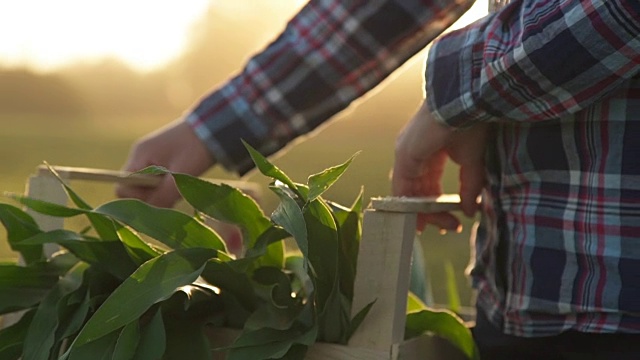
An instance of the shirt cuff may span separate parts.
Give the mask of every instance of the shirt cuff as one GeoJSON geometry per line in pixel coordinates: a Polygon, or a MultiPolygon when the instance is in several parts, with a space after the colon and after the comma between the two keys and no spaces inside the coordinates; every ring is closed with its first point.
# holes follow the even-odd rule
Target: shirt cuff
{"type": "Polygon", "coordinates": [[[237,173],[241,176],[252,170],[255,166],[247,150],[242,143],[243,140],[265,152],[269,151],[270,144],[261,139],[267,131],[264,124],[259,121],[243,97],[237,95],[231,85],[226,85],[201,101],[184,119],[191,127],[196,135],[206,147],[219,164],[228,171],[237,173]]]}

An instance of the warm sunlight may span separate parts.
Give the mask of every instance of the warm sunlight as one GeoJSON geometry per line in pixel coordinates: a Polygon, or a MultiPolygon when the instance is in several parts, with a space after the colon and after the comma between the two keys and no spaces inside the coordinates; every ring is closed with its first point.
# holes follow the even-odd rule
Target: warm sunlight
{"type": "Polygon", "coordinates": [[[488,0],[476,0],[476,1],[470,10],[461,17],[452,27],[452,29],[459,28],[465,26],[474,21],[486,15],[488,11],[488,0]]]}
{"type": "Polygon", "coordinates": [[[0,64],[23,65],[44,69],[50,69],[75,59],[82,58],[94,59],[107,56],[119,58],[137,69],[146,70],[161,65],[177,55],[182,50],[192,22],[200,16],[207,7],[209,0],[170,1],[138,0],[132,1],[122,0],[98,1],[68,0],[21,0],[0,2],[0,31],[3,35],[0,44],[0,64]]]}
{"type": "MultiPolygon", "coordinates": [[[[193,22],[200,17],[212,1],[228,15],[240,11],[252,11],[251,0],[192,0],[180,2],[174,1],[135,0],[88,1],[78,0],[22,0],[0,2],[0,33],[4,34],[0,43],[0,65],[26,66],[44,70],[50,70],[70,62],[80,60],[93,60],[105,57],[118,58],[138,70],[149,70],[160,67],[180,54],[184,48],[193,22]]],[[[485,14],[487,7],[487,0],[478,0],[470,12],[455,25],[465,24],[485,14]]],[[[294,11],[303,4],[304,0],[273,0],[273,6],[288,12],[294,11]]]]}

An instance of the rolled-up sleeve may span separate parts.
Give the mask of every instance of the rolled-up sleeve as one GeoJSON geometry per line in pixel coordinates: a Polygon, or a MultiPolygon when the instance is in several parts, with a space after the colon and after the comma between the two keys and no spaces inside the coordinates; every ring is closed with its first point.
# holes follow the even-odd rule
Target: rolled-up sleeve
{"type": "Polygon", "coordinates": [[[635,0],[516,0],[500,11],[478,21],[465,28],[444,35],[435,42],[429,51],[426,69],[426,83],[427,101],[436,118],[453,127],[468,127],[478,122],[491,121],[539,121],[563,117],[583,109],[617,88],[640,72],[640,2],[635,0]]]}
{"type": "Polygon", "coordinates": [[[323,0],[309,2],[288,24],[282,34],[262,51],[251,58],[240,73],[205,97],[186,116],[186,120],[220,164],[229,170],[242,174],[251,169],[253,164],[240,140],[243,139],[267,156],[281,149],[294,139],[311,131],[376,86],[407,60],[423,48],[462,15],[472,4],[474,0],[323,0]]]}

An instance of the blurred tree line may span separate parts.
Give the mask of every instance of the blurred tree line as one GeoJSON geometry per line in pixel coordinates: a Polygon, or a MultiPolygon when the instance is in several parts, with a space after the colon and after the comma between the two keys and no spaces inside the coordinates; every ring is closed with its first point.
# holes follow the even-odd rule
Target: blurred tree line
{"type": "MultiPolygon", "coordinates": [[[[192,28],[186,51],[165,67],[146,73],[137,72],[119,59],[107,58],[94,63],[78,62],[48,73],[38,72],[27,68],[3,67],[0,63],[0,115],[28,114],[64,117],[70,120],[99,116],[113,117],[135,115],[156,115],[179,114],[192,105],[211,88],[219,84],[242,66],[251,54],[257,51],[279,32],[294,9],[282,12],[282,6],[274,7],[268,2],[248,2],[232,5],[212,1],[208,9],[192,28]]],[[[140,51],[144,51],[144,44],[140,44],[140,51]]]]}

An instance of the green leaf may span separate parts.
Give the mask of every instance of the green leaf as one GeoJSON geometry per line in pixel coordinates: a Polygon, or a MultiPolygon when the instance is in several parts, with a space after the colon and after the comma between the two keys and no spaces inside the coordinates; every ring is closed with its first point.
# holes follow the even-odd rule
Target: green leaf
{"type": "Polygon", "coordinates": [[[256,166],[263,175],[270,177],[275,180],[279,180],[286,185],[299,196],[301,196],[299,191],[297,187],[286,174],[274,165],[268,161],[265,157],[243,140],[242,142],[249,153],[252,159],[256,166]]]}
{"type": "Polygon", "coordinates": [[[79,263],[63,278],[59,281],[40,303],[32,321],[27,334],[25,338],[23,360],[39,360],[49,358],[51,351],[55,344],[56,340],[56,333],[59,325],[58,310],[59,303],[68,294],[74,291],[80,287],[82,283],[82,274],[87,268],[87,264],[79,263]]]}
{"type": "Polygon", "coordinates": [[[407,303],[407,313],[410,313],[428,309],[430,308],[414,293],[410,291],[408,292],[407,303]]]}
{"type": "Polygon", "coordinates": [[[45,201],[32,198],[13,193],[8,193],[7,195],[27,207],[39,213],[46,215],[57,217],[63,217],[65,218],[85,214],[88,210],[71,208],[63,205],[56,204],[45,201]]]}
{"type": "Polygon", "coordinates": [[[257,308],[259,301],[253,288],[251,280],[245,272],[236,271],[232,265],[236,261],[228,262],[224,262],[214,259],[207,263],[202,273],[202,277],[209,283],[221,289],[221,294],[232,294],[239,306],[247,310],[252,311],[257,308]]]}
{"type": "Polygon", "coordinates": [[[350,303],[348,304],[339,290],[339,283],[336,281],[333,288],[323,304],[319,304],[320,313],[318,315],[318,340],[330,343],[339,343],[346,344],[350,325],[349,312],[351,309],[350,303]]]}
{"type": "Polygon", "coordinates": [[[76,206],[80,208],[90,210],[91,206],[87,203],[71,189],[59,175],[55,169],[47,163],[45,161],[45,164],[50,173],[58,180],[63,187],[68,196],[69,196],[76,206]]]}
{"type": "Polygon", "coordinates": [[[280,307],[276,306],[272,303],[265,303],[251,314],[244,324],[244,329],[248,331],[254,331],[263,328],[270,328],[278,330],[286,330],[292,327],[297,318],[299,307],[280,307]]]}
{"type": "Polygon", "coordinates": [[[338,274],[338,241],[337,226],[330,210],[324,201],[319,198],[305,206],[304,217],[309,236],[308,239],[308,260],[314,269],[316,278],[316,288],[318,308],[321,313],[324,309],[324,305],[328,298],[330,293],[334,291],[335,283],[339,281],[338,274]]]}
{"type": "Polygon", "coordinates": [[[304,216],[309,234],[309,261],[315,271],[315,293],[318,316],[318,338],[323,341],[332,342],[344,342],[349,326],[350,301],[346,301],[340,290],[340,286],[338,273],[339,267],[339,241],[337,225],[329,207],[320,197],[309,203],[305,206],[304,216]]]}
{"type": "Polygon", "coordinates": [[[119,239],[117,233],[115,229],[115,225],[113,220],[100,214],[92,213],[87,213],[86,215],[100,239],[107,241],[119,239]]]}
{"type": "MultiPolygon", "coordinates": [[[[211,314],[220,310],[217,296],[212,296],[201,291],[195,292],[196,297],[202,296],[202,301],[195,300],[196,304],[191,303],[194,293],[188,294],[184,292],[179,292],[166,301],[162,303],[162,314],[166,332],[166,350],[163,355],[163,359],[199,359],[203,360],[210,359],[212,355],[211,347],[204,331],[204,327],[210,318],[211,314]],[[185,306],[185,297],[189,297],[188,301],[189,305],[185,306]]],[[[194,286],[195,289],[199,288],[194,286]]]]}
{"type": "Polygon", "coordinates": [[[359,247],[362,231],[362,198],[363,192],[361,188],[361,192],[351,208],[345,208],[335,203],[328,202],[338,226],[339,244],[339,265],[340,289],[342,293],[350,303],[352,301],[359,247]]]}
{"type": "MultiPolygon", "coordinates": [[[[243,236],[244,249],[252,249],[262,235],[273,226],[271,222],[264,214],[254,199],[237,189],[224,184],[214,184],[186,174],[172,173],[171,172],[182,195],[189,204],[202,213],[217,220],[236,225],[242,230],[243,236]]],[[[261,259],[252,261],[257,266],[282,266],[284,259],[284,244],[272,244],[266,249],[261,259]]]]}
{"type": "MultiPolygon", "coordinates": [[[[284,263],[285,245],[284,241],[276,241],[271,243],[267,246],[263,256],[257,258],[252,261],[253,268],[266,267],[277,267],[281,268],[284,263]]],[[[251,269],[246,270],[251,272],[251,269]]]]}
{"type": "Polygon", "coordinates": [[[164,253],[154,248],[144,241],[133,231],[128,228],[117,223],[117,234],[121,242],[125,245],[125,249],[135,264],[139,265],[153,258],[164,253]]]}
{"type": "Polygon", "coordinates": [[[86,318],[89,313],[90,307],[90,293],[87,289],[88,278],[85,276],[83,280],[83,286],[72,292],[64,296],[58,304],[58,315],[60,322],[56,334],[56,339],[64,339],[75,335],[81,328],[84,324],[86,318]]]}
{"type": "Polygon", "coordinates": [[[307,345],[297,344],[293,344],[289,351],[280,359],[285,360],[295,360],[304,359],[308,351],[309,346],[307,345]]]}
{"type": "Polygon", "coordinates": [[[375,300],[368,304],[355,315],[353,319],[351,319],[347,333],[347,335],[346,340],[350,339],[353,334],[361,324],[375,303],[377,301],[375,300]]]}
{"type": "Polygon", "coordinates": [[[253,247],[246,249],[244,257],[233,261],[232,265],[236,270],[250,273],[253,269],[263,266],[283,267],[285,256],[285,245],[283,240],[292,236],[285,230],[277,225],[272,225],[261,234],[253,247]]]}
{"type": "Polygon", "coordinates": [[[114,360],[114,353],[119,337],[119,332],[114,331],[86,345],[76,349],[69,349],[65,355],[58,360],[85,360],[89,359],[94,360],[114,360]]]}
{"type": "Polygon", "coordinates": [[[56,284],[61,273],[48,263],[34,263],[27,266],[19,266],[15,264],[0,264],[0,314],[2,314],[29,308],[38,304],[51,290],[56,284]]]}
{"type": "Polygon", "coordinates": [[[446,284],[448,303],[448,308],[455,313],[459,313],[461,306],[460,296],[457,287],[457,283],[455,277],[455,273],[453,265],[450,261],[446,261],[445,264],[446,284]]]}
{"type": "Polygon", "coordinates": [[[287,356],[303,355],[307,352],[299,347],[307,347],[313,344],[317,338],[317,327],[314,326],[310,328],[293,328],[286,330],[278,330],[266,328],[254,331],[243,332],[229,348],[227,359],[232,360],[257,359],[278,359],[282,358],[293,359],[298,359],[300,358],[287,356]]]}
{"type": "Polygon", "coordinates": [[[177,322],[170,323],[167,319],[167,347],[163,359],[188,359],[209,360],[212,356],[212,352],[208,340],[203,333],[202,327],[186,322],[177,322]]]}
{"type": "Polygon", "coordinates": [[[149,322],[142,328],[138,347],[134,359],[137,360],[152,360],[161,359],[166,350],[166,336],[165,329],[160,308],[159,307],[149,322]]]}
{"type": "Polygon", "coordinates": [[[129,360],[134,358],[140,337],[140,330],[139,325],[137,320],[128,324],[123,328],[118,337],[114,350],[112,358],[120,360],[129,360]]]}
{"type": "Polygon", "coordinates": [[[266,286],[270,289],[269,300],[275,306],[281,308],[285,308],[292,305],[295,300],[291,295],[292,292],[291,285],[289,278],[280,268],[268,267],[262,267],[257,269],[253,274],[253,280],[262,285],[266,286]]]}
{"type": "Polygon", "coordinates": [[[292,235],[304,257],[308,259],[309,253],[309,249],[307,229],[303,213],[295,200],[291,197],[289,192],[285,191],[279,187],[274,186],[270,188],[277,194],[281,201],[281,202],[273,213],[272,216],[272,221],[283,228],[292,235]]]}
{"type": "Polygon", "coordinates": [[[237,225],[242,229],[246,248],[252,247],[257,239],[271,224],[270,220],[266,217],[254,199],[237,189],[225,184],[215,184],[184,174],[172,173],[179,190],[186,201],[197,210],[217,220],[237,225]]]}
{"type": "Polygon", "coordinates": [[[123,199],[109,202],[98,207],[94,211],[111,217],[175,249],[200,247],[226,251],[225,244],[213,230],[195,219],[179,211],[168,209],[153,207],[141,201],[132,199],[123,199]]]}
{"type": "MultiPolygon", "coordinates": [[[[116,231],[115,236],[109,240],[114,240],[120,238],[121,241],[127,245],[127,250],[132,256],[136,263],[141,263],[157,255],[159,253],[152,249],[128,229],[122,230],[122,226],[116,223],[110,219],[106,218],[104,214],[95,213],[96,216],[104,217],[111,222],[111,227],[116,231]]],[[[81,209],[74,209],[59,205],[28,198],[16,195],[17,199],[28,207],[32,207],[34,211],[40,212],[46,215],[68,217],[75,216],[79,214],[91,214],[91,210],[81,209]]],[[[181,214],[185,217],[190,219],[187,215],[181,214]]],[[[135,214],[131,215],[135,218],[135,214]]]]}
{"type": "Polygon", "coordinates": [[[8,242],[12,250],[19,252],[27,265],[39,260],[42,260],[44,256],[42,250],[42,246],[27,246],[19,244],[22,240],[35,235],[41,232],[36,222],[30,215],[18,208],[8,204],[0,203],[0,220],[6,229],[8,242]]]}
{"type": "Polygon", "coordinates": [[[24,239],[19,243],[29,245],[40,245],[49,243],[68,242],[84,242],[93,241],[86,237],[73,231],[67,230],[58,229],[46,232],[41,232],[29,238],[24,239]]]}
{"type": "Polygon", "coordinates": [[[22,316],[18,322],[8,327],[6,327],[0,330],[0,359],[7,360],[19,360],[21,355],[25,336],[32,320],[35,310],[31,310],[22,315],[22,316]]]}
{"type": "MultiPolygon", "coordinates": [[[[103,240],[114,240],[118,238],[114,228],[114,225],[112,220],[99,214],[91,213],[86,213],[86,215],[99,237],[103,240]]],[[[67,185],[54,168],[45,163],[52,174],[53,174],[63,187],[68,196],[77,207],[86,210],[92,210],[93,208],[76,193],[72,188],[67,185]]]]}
{"type": "MultiPolygon", "coordinates": [[[[140,239],[136,239],[135,235],[130,231],[126,229],[122,231],[122,226],[118,224],[103,214],[93,213],[92,210],[82,209],[74,209],[64,206],[50,203],[17,195],[12,196],[29,208],[30,207],[35,211],[51,216],[70,217],[82,214],[90,215],[91,214],[95,215],[92,219],[102,218],[102,220],[96,220],[108,225],[113,231],[112,235],[109,231],[109,236],[103,236],[102,240],[114,240],[119,239],[127,245],[127,251],[131,254],[133,259],[139,264],[159,254],[152,249],[140,239]]],[[[103,235],[108,231],[103,229],[103,235]]]]}
{"type": "Polygon", "coordinates": [[[217,256],[217,250],[198,248],[190,248],[172,251],[157,257],[142,265],[113,292],[89,320],[72,345],[72,349],[79,348],[114,331],[138,318],[154,304],[168,298],[180,287],[191,283],[196,280],[201,273],[207,261],[217,256]]]}
{"type": "Polygon", "coordinates": [[[298,296],[307,296],[313,293],[314,289],[313,281],[311,279],[306,269],[305,270],[304,260],[301,255],[295,254],[288,254],[286,258],[285,265],[285,269],[291,273],[295,279],[292,283],[293,290],[297,292],[303,291],[298,296]]]}
{"type": "Polygon", "coordinates": [[[347,169],[355,157],[359,154],[356,153],[344,163],[327,169],[319,173],[313,175],[308,178],[309,193],[307,201],[312,201],[323,194],[327,190],[338,180],[347,169]]]}
{"type": "Polygon", "coordinates": [[[279,330],[267,328],[264,328],[253,331],[243,332],[230,347],[227,357],[228,360],[261,359],[277,359],[283,357],[289,350],[294,343],[296,338],[300,336],[300,330],[296,329],[279,330]]]}
{"type": "Polygon", "coordinates": [[[238,225],[243,231],[245,241],[250,240],[244,247],[251,247],[255,241],[271,224],[254,199],[241,191],[226,184],[215,184],[188,174],[172,172],[163,167],[155,166],[150,166],[137,173],[169,174],[173,177],[182,196],[193,208],[217,220],[238,225]]]}
{"type": "Polygon", "coordinates": [[[65,274],[75,266],[77,265],[79,261],[74,255],[69,252],[64,251],[60,251],[55,253],[45,262],[46,266],[50,268],[49,271],[60,275],[61,276],[65,274]]]}
{"type": "Polygon", "coordinates": [[[54,230],[47,232],[41,233],[31,238],[25,240],[21,243],[28,244],[35,244],[56,243],[66,248],[78,258],[90,264],[94,265],[104,271],[110,273],[120,279],[125,279],[136,270],[137,266],[131,259],[123,244],[119,241],[99,241],[94,238],[90,238],[68,230],[54,230]]]}
{"type": "Polygon", "coordinates": [[[413,313],[408,313],[405,328],[405,338],[408,339],[429,332],[448,340],[455,346],[471,359],[478,359],[478,354],[476,346],[470,330],[459,317],[447,310],[424,309],[413,313]]]}

